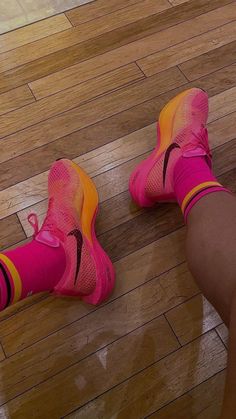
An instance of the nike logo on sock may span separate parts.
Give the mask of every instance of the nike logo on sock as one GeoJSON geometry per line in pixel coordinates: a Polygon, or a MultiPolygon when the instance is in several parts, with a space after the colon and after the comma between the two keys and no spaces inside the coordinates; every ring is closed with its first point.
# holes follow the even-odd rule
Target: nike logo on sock
{"type": "Polygon", "coordinates": [[[177,143],[172,143],[167,149],[165,155],[163,167],[163,186],[165,186],[166,177],[168,164],[169,162],[170,156],[172,151],[177,148],[181,148],[180,147],[177,143]]]}
{"type": "Polygon", "coordinates": [[[81,261],[81,254],[83,242],[83,238],[81,232],[77,229],[73,230],[67,235],[70,236],[74,236],[77,242],[77,261],[76,272],[75,276],[74,285],[76,285],[76,283],[80,267],[81,261]]]}

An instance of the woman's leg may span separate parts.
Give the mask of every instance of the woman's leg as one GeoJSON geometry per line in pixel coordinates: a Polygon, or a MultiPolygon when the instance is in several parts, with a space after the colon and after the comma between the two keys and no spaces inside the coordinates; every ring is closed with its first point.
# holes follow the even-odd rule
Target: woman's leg
{"type": "Polygon", "coordinates": [[[235,395],[236,381],[236,198],[220,184],[214,176],[211,166],[211,153],[209,148],[207,131],[205,127],[208,115],[208,100],[206,92],[196,89],[190,89],[173,98],[164,108],[160,114],[158,129],[159,136],[156,149],[148,159],[137,166],[130,179],[130,191],[133,198],[140,206],[151,206],[155,202],[176,200],[181,208],[187,227],[187,257],[189,265],[195,279],[203,293],[215,307],[230,330],[229,356],[224,405],[222,419],[236,419],[236,399],[235,395]]]}
{"type": "Polygon", "coordinates": [[[236,399],[235,395],[236,381],[236,197],[226,192],[218,192],[207,195],[200,200],[196,204],[189,213],[187,221],[187,257],[190,269],[200,289],[217,310],[226,324],[229,328],[229,344],[228,367],[226,382],[225,396],[222,419],[234,419],[236,416],[236,399]]]}

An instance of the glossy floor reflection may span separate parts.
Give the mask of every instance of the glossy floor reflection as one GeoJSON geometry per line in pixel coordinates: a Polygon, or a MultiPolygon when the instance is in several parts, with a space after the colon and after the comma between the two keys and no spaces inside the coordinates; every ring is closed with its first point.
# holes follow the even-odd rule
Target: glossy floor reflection
{"type": "Polygon", "coordinates": [[[34,0],[10,0],[6,1],[4,0],[0,0],[0,34],[7,32],[26,25],[40,20],[57,14],[81,5],[91,2],[92,0],[34,0]]]}

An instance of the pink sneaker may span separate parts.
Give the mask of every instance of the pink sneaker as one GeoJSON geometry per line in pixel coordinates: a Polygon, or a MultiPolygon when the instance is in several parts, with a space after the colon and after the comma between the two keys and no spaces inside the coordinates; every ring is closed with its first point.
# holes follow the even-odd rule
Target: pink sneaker
{"type": "Polygon", "coordinates": [[[35,240],[51,246],[56,247],[62,244],[65,251],[67,262],[65,271],[63,276],[59,282],[55,287],[54,291],[59,294],[79,297],[87,303],[98,304],[107,299],[114,286],[115,278],[114,270],[111,261],[100,245],[96,237],[94,228],[96,216],[98,208],[98,196],[95,185],[83,170],[71,161],[62,159],[54,163],[50,171],[48,180],[49,200],[49,206],[47,214],[41,230],[39,232],[36,216],[31,214],[28,219],[35,229],[35,240]]]}
{"type": "Polygon", "coordinates": [[[167,104],[160,113],[159,120],[157,127],[157,146],[148,158],[138,165],[130,177],[129,188],[133,200],[141,207],[148,207],[153,205],[157,202],[176,202],[173,184],[173,173],[176,162],[181,155],[186,157],[206,155],[208,161],[211,165],[211,156],[209,148],[207,130],[205,127],[208,116],[208,96],[206,92],[197,88],[192,88],[181,93],[171,100],[167,104]]]}

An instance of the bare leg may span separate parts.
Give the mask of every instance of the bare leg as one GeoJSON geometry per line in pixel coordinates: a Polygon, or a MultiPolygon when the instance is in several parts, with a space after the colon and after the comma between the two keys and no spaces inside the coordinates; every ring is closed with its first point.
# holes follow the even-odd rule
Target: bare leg
{"type": "Polygon", "coordinates": [[[221,419],[235,419],[236,415],[236,399],[235,395],[236,381],[236,197],[226,192],[218,192],[207,195],[197,202],[190,212],[188,218],[187,251],[187,256],[190,269],[195,279],[203,293],[214,306],[221,316],[225,323],[229,328],[230,337],[228,363],[224,404],[221,419]]]}

